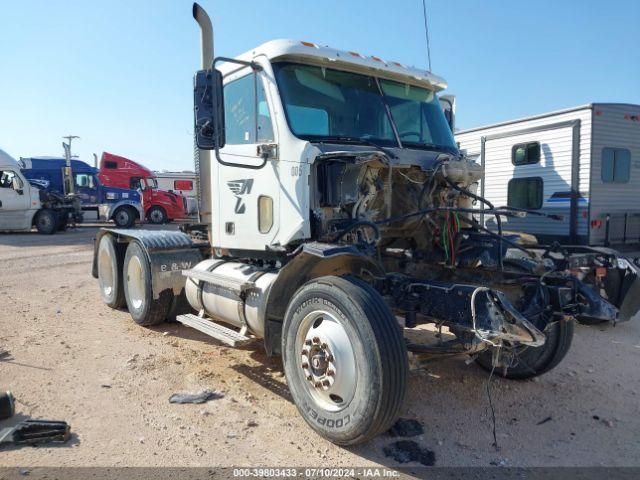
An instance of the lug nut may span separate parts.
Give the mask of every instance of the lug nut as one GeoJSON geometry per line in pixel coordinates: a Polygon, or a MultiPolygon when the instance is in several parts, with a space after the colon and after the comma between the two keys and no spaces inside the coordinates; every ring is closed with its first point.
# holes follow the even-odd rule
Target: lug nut
{"type": "Polygon", "coordinates": [[[316,344],[320,343],[320,341],[319,337],[314,337],[313,339],[313,343],[316,344]]]}
{"type": "Polygon", "coordinates": [[[316,388],[320,388],[322,387],[322,383],[318,381],[316,383],[315,381],[315,386],[316,388]]]}
{"type": "Polygon", "coordinates": [[[322,382],[322,386],[327,387],[331,386],[330,385],[330,384],[329,380],[323,380],[322,382]]]}
{"type": "Polygon", "coordinates": [[[327,370],[326,374],[331,377],[335,376],[335,371],[333,370],[327,370]]]}
{"type": "Polygon", "coordinates": [[[310,375],[307,375],[306,379],[309,381],[311,381],[313,377],[311,376],[313,375],[308,374],[310,375]]]}
{"type": "Polygon", "coordinates": [[[334,359],[333,355],[329,354],[326,358],[327,361],[329,362],[333,362],[334,360],[334,359]]]}
{"type": "Polygon", "coordinates": [[[309,368],[309,364],[307,362],[303,362],[305,363],[302,363],[302,368],[305,369],[309,368]]]}
{"type": "Polygon", "coordinates": [[[328,347],[327,343],[322,343],[321,346],[321,348],[325,350],[329,348],[328,347]]]}
{"type": "Polygon", "coordinates": [[[308,354],[309,353],[307,349],[303,349],[301,353],[302,355],[307,356],[308,354]]]}
{"type": "Polygon", "coordinates": [[[312,345],[312,341],[310,339],[306,339],[308,340],[305,340],[305,345],[309,346],[312,345]]]}

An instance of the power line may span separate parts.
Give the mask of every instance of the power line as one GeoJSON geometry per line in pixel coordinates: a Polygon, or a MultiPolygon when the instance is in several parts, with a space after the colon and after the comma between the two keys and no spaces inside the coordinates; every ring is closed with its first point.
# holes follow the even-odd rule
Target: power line
{"type": "Polygon", "coordinates": [[[426,4],[426,0],[422,0],[423,11],[424,23],[425,33],[427,52],[428,65],[428,69],[431,73],[432,69],[431,64],[430,43],[428,26],[427,13],[426,4]]]}

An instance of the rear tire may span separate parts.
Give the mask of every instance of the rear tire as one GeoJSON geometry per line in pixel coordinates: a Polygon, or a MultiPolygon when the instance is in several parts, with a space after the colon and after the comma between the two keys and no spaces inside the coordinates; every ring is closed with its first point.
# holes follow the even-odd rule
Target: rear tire
{"type": "Polygon", "coordinates": [[[124,253],[123,246],[116,243],[115,239],[112,235],[104,234],[101,239],[98,248],[98,276],[101,296],[104,303],[111,308],[116,309],[124,307],[126,303],[124,292],[122,273],[122,269],[124,253]]]}
{"type": "Polygon", "coordinates": [[[42,234],[50,235],[56,232],[58,227],[58,215],[53,210],[49,209],[42,209],[36,214],[35,221],[35,225],[39,233],[42,234]]]}
{"type": "Polygon", "coordinates": [[[382,297],[369,285],[357,279],[328,276],[312,280],[296,292],[288,306],[283,325],[282,348],[286,379],[294,401],[302,417],[319,434],[334,443],[341,445],[352,445],[364,442],[389,429],[396,420],[404,398],[408,371],[408,357],[402,331],[382,297]]]}
{"type": "Polygon", "coordinates": [[[128,207],[119,207],[114,213],[112,218],[115,224],[120,228],[130,228],[134,226],[135,222],[136,216],[132,208],[128,207]]]}
{"type": "Polygon", "coordinates": [[[143,249],[137,241],[132,241],[128,246],[125,257],[123,268],[124,290],[127,307],[134,321],[141,326],[150,326],[164,322],[170,309],[173,298],[172,290],[164,290],[158,299],[153,298],[151,274],[151,266],[143,249]]]}
{"type": "MultiPolygon", "coordinates": [[[[519,350],[516,364],[505,371],[501,368],[496,368],[494,373],[509,379],[525,379],[534,377],[547,372],[559,364],[569,351],[574,333],[574,320],[561,320],[549,325],[545,330],[546,340],[544,345],[540,347],[523,347],[519,350]]],[[[488,349],[479,354],[476,358],[477,364],[487,371],[492,371],[492,349],[488,349]]]]}
{"type": "Polygon", "coordinates": [[[155,224],[165,224],[168,220],[167,213],[162,207],[158,206],[152,206],[147,214],[147,218],[150,223],[155,224]]]}

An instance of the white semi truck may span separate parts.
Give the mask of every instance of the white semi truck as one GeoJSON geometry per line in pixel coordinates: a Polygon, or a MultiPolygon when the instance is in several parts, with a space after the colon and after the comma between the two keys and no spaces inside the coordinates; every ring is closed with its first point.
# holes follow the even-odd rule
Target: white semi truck
{"type": "Polygon", "coordinates": [[[24,175],[18,162],[4,151],[0,149],[0,231],[30,231],[34,225],[41,234],[52,234],[57,231],[66,229],[68,222],[74,220],[81,221],[80,200],[74,196],[59,194],[46,189],[46,185],[41,182],[28,180],[24,175]]]}
{"type": "Polygon", "coordinates": [[[201,28],[202,70],[195,75],[194,100],[200,223],[180,232],[103,229],[96,238],[93,272],[105,303],[112,308],[127,307],[134,321],[146,327],[174,318],[229,345],[261,341],[269,355],[282,355],[287,384],[301,415],[316,432],[341,445],[361,443],[388,429],[396,419],[404,397],[409,367],[440,356],[471,355],[482,368],[516,379],[539,375],[558,365],[571,345],[574,318],[598,321],[629,319],[636,311],[639,288],[635,265],[613,251],[532,244],[527,237],[488,231],[478,221],[479,212],[501,218],[530,212],[493,206],[474,192],[482,169],[459,153],[436,95],[446,87],[443,79],[427,72],[380,59],[305,42],[279,40],[266,43],[234,59],[213,56],[212,24],[203,9],[194,3],[193,14],[201,28]],[[605,277],[620,280],[616,291],[608,291],[605,277]],[[431,325],[441,335],[426,335],[424,325],[431,325]]]}

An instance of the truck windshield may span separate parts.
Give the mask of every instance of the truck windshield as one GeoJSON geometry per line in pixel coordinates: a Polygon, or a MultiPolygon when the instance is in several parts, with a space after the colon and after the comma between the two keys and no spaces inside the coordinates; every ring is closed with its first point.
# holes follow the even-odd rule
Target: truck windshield
{"type": "Polygon", "coordinates": [[[389,147],[398,145],[392,126],[392,121],[403,145],[408,147],[431,149],[457,153],[457,148],[441,107],[435,93],[429,89],[368,76],[321,67],[284,62],[275,62],[273,66],[290,129],[297,137],[313,141],[357,142],[364,139],[389,147]]]}

